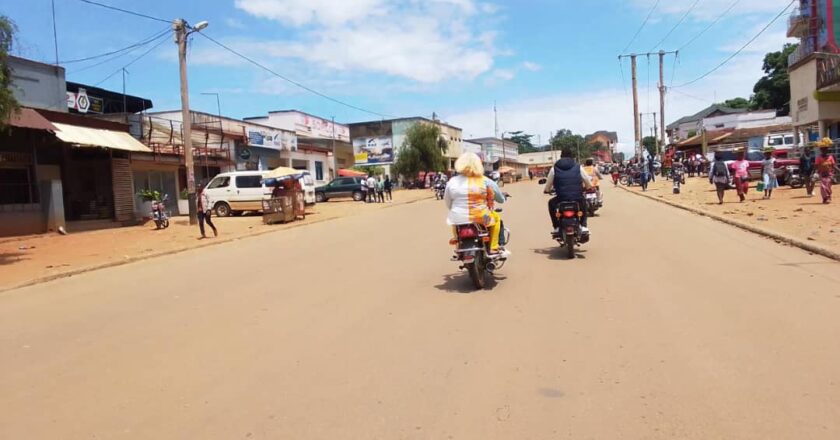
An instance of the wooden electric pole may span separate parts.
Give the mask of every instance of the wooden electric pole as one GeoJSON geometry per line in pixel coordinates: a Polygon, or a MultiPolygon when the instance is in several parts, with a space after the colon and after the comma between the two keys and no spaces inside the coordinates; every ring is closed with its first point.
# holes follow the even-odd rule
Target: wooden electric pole
{"type": "Polygon", "coordinates": [[[659,146],[656,153],[661,154],[661,149],[665,147],[666,143],[665,120],[665,96],[666,88],[664,82],[664,60],[665,52],[660,49],[659,56],[659,82],[660,104],[660,139],[659,146]]]}
{"type": "Polygon", "coordinates": [[[666,51],[660,50],[659,52],[653,53],[619,55],[619,60],[625,57],[630,57],[631,61],[632,78],[633,98],[634,131],[636,156],[639,157],[642,152],[642,139],[641,118],[638,107],[638,93],[637,70],[637,64],[636,60],[638,56],[643,56],[658,55],[660,63],[659,67],[660,117],[660,137],[659,144],[664,145],[666,141],[665,136],[665,120],[664,97],[666,89],[664,82],[664,56],[668,54],[677,54],[677,51],[666,51]]]}
{"type": "Polygon", "coordinates": [[[637,65],[636,54],[630,55],[631,59],[632,81],[633,108],[634,120],[634,126],[635,156],[638,157],[641,155],[641,131],[639,115],[637,80],[637,65]]]}

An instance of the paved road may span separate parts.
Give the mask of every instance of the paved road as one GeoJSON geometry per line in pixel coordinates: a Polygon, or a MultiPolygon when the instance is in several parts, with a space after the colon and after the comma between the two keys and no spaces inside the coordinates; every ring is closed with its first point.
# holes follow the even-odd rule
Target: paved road
{"type": "Polygon", "coordinates": [[[592,220],[593,238],[576,260],[565,261],[547,235],[545,199],[533,183],[508,187],[515,196],[505,212],[513,232],[513,258],[491,290],[468,294],[469,280],[451,263],[441,202],[428,201],[102,271],[0,295],[0,438],[7,439],[280,439],[677,439],[838,439],[840,431],[840,264],[623,192],[609,191],[602,217],[592,220]]]}

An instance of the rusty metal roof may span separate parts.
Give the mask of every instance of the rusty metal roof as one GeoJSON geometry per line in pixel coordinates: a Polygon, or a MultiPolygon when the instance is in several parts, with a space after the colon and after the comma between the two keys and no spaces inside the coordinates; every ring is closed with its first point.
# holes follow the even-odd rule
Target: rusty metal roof
{"type": "Polygon", "coordinates": [[[25,107],[22,107],[18,113],[13,112],[9,121],[9,125],[20,128],[25,128],[37,130],[43,130],[52,132],[56,132],[56,127],[48,120],[33,109],[25,107]]]}

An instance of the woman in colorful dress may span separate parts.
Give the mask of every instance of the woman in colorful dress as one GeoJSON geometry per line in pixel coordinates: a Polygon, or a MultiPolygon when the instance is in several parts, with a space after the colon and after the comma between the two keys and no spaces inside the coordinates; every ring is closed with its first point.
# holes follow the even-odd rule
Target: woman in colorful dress
{"type": "Polygon", "coordinates": [[[836,165],[836,160],[830,153],[829,148],[833,143],[830,139],[826,139],[819,144],[821,151],[820,157],[816,158],[815,164],[820,181],[820,189],[824,205],[830,203],[832,198],[832,185],[834,169],[836,165]]]}
{"type": "Polygon", "coordinates": [[[734,184],[741,202],[744,202],[749,189],[749,161],[745,160],[745,151],[740,151],[738,154],[738,158],[732,165],[734,172],[734,184]]]}
{"type": "Polygon", "coordinates": [[[491,252],[499,252],[499,240],[501,229],[501,217],[493,210],[495,201],[499,198],[504,201],[504,196],[496,193],[484,174],[484,169],[480,158],[474,153],[468,152],[461,155],[455,164],[455,169],[458,175],[449,180],[445,189],[444,200],[449,210],[447,222],[450,226],[475,223],[480,224],[488,228],[490,235],[490,242],[491,252]]]}

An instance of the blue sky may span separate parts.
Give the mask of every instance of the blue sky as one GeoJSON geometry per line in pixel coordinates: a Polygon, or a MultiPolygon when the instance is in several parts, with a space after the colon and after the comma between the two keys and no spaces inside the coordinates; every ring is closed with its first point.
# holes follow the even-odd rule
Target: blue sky
{"type": "MultiPolygon", "coordinates": [[[[464,129],[464,137],[493,135],[493,101],[498,102],[500,131],[524,130],[546,139],[551,131],[565,127],[581,133],[602,129],[619,131],[620,141],[632,145],[632,128],[629,61],[624,62],[623,77],[616,57],[629,42],[656,0],[521,1],[445,0],[173,0],[101,0],[105,3],[166,19],[181,17],[192,23],[207,19],[211,24],[204,32],[284,75],[338,99],[389,116],[437,115],[464,129]]],[[[753,36],[790,2],[783,0],[661,0],[648,23],[627,51],[647,52],[690,10],[685,20],[662,45],[663,50],[679,48],[735,2],[736,6],[712,28],[681,52],[674,71],[673,57],[666,63],[666,84],[682,84],[709,70],[753,36]]],[[[259,115],[271,110],[295,108],[348,123],[379,118],[312,95],[246,63],[198,35],[190,44],[190,92],[193,109],[216,112],[216,99],[200,92],[220,92],[223,114],[235,117],[259,115]]],[[[69,60],[102,53],[132,44],[167,28],[167,24],[108,10],[76,0],[56,0],[59,59],[69,60]]],[[[761,73],[761,57],[785,43],[786,14],[738,57],[702,81],[668,93],[667,122],[719,100],[748,94],[761,73]]],[[[168,40],[128,67],[127,92],[153,99],[156,111],[179,108],[176,45],[168,40]]],[[[49,0],[4,0],[0,12],[13,18],[20,30],[15,54],[47,62],[55,61],[49,0]]],[[[157,44],[157,40],[126,55],[94,67],[94,62],[66,64],[68,80],[94,85],[157,44]]],[[[640,111],[658,111],[655,58],[639,60],[640,111]]],[[[121,90],[121,76],[116,74],[100,87],[121,90]]]]}

